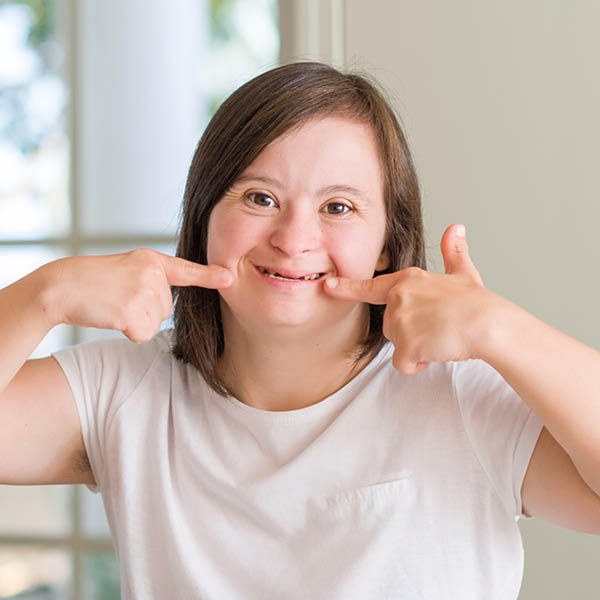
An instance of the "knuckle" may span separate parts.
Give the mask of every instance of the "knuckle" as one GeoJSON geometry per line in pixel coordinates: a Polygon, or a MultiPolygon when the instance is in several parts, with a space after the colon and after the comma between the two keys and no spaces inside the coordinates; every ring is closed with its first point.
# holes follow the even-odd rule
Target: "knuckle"
{"type": "Polygon", "coordinates": [[[404,291],[400,285],[396,284],[396,285],[392,286],[388,293],[388,299],[395,300],[401,300],[404,294],[404,291]]]}
{"type": "Polygon", "coordinates": [[[164,273],[162,267],[154,262],[147,263],[138,271],[137,280],[141,289],[147,289],[153,291],[162,285],[166,285],[164,273]]]}
{"type": "Polygon", "coordinates": [[[115,319],[114,324],[115,329],[120,331],[125,332],[130,329],[131,324],[130,320],[125,312],[121,312],[123,313],[117,315],[115,319]]]}
{"type": "Polygon", "coordinates": [[[135,268],[135,273],[134,278],[139,282],[154,282],[165,278],[162,265],[157,258],[157,253],[153,250],[145,248],[132,250],[129,254],[133,259],[132,271],[135,268]]]}
{"type": "Polygon", "coordinates": [[[112,328],[115,330],[120,331],[124,333],[128,330],[128,324],[126,320],[122,318],[118,317],[117,316],[112,324],[112,328]]]}
{"type": "Polygon", "coordinates": [[[144,275],[150,279],[163,279],[163,270],[161,266],[155,262],[151,262],[146,265],[144,271],[144,275]]]}
{"type": "Polygon", "coordinates": [[[131,330],[127,333],[127,337],[132,341],[137,344],[141,344],[147,342],[151,338],[149,338],[142,332],[135,330],[131,330]]]}
{"type": "Polygon", "coordinates": [[[138,344],[144,343],[149,341],[152,339],[157,328],[156,329],[152,323],[147,322],[143,324],[138,324],[128,329],[125,333],[129,339],[138,344]]]}
{"type": "Polygon", "coordinates": [[[388,304],[391,304],[396,307],[403,307],[407,302],[407,290],[400,285],[396,284],[389,291],[387,297],[388,304]]]}
{"type": "Polygon", "coordinates": [[[131,331],[132,332],[127,333],[127,337],[132,341],[137,344],[141,344],[144,340],[135,332],[131,331]]]}
{"type": "Polygon", "coordinates": [[[146,260],[154,256],[154,251],[148,248],[137,248],[127,253],[132,257],[137,259],[146,260]]]}
{"type": "Polygon", "coordinates": [[[406,271],[407,275],[411,278],[419,278],[417,279],[423,278],[425,274],[424,270],[420,268],[415,266],[411,266],[406,269],[406,271]]]}
{"type": "Polygon", "coordinates": [[[126,304],[128,311],[133,312],[145,312],[148,308],[161,303],[161,291],[154,282],[149,282],[144,278],[135,285],[126,304]]]}

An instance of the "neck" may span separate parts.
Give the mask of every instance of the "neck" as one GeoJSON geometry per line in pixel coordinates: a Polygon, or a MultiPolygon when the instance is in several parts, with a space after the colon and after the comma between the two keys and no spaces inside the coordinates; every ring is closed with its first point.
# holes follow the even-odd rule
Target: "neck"
{"type": "Polygon", "coordinates": [[[365,334],[368,312],[366,305],[359,305],[355,314],[346,320],[343,326],[337,324],[335,328],[316,331],[302,331],[284,330],[264,332],[246,331],[233,318],[226,308],[222,307],[225,350],[218,363],[219,376],[230,393],[240,401],[256,408],[272,411],[294,410],[314,404],[328,397],[355,377],[370,361],[372,357],[367,357],[355,364],[356,351],[365,334]]]}

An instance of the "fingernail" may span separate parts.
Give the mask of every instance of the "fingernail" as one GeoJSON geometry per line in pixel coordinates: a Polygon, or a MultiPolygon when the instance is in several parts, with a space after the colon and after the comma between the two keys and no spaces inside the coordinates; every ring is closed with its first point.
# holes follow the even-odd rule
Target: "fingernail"
{"type": "Polygon", "coordinates": [[[337,287],[339,282],[338,279],[334,278],[329,278],[324,282],[329,286],[327,287],[333,288],[337,287]]]}
{"type": "Polygon", "coordinates": [[[455,232],[457,237],[465,238],[466,236],[466,230],[465,226],[461,224],[456,227],[455,232]]]}
{"type": "Polygon", "coordinates": [[[225,282],[230,282],[232,278],[232,275],[230,271],[226,270],[223,270],[219,272],[219,278],[222,282],[227,283],[225,282]]]}

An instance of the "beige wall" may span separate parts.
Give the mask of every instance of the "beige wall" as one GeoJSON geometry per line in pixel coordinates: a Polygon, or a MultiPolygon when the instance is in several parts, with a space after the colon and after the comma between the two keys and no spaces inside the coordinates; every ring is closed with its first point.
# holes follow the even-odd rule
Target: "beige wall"
{"type": "MultiPolygon", "coordinates": [[[[600,3],[535,0],[424,2],[364,0],[300,0],[296,8],[296,40],[282,49],[290,56],[316,57],[338,65],[363,69],[374,75],[391,93],[411,145],[422,186],[430,270],[443,270],[439,241],[447,224],[465,222],[473,259],[488,287],[527,309],[547,322],[594,347],[600,348],[600,248],[597,232],[600,221],[600,79],[597,75],[600,67],[600,3]]],[[[537,520],[521,522],[526,555],[526,570],[520,600],[600,598],[600,537],[570,532],[537,520]]],[[[292,3],[283,1],[283,18],[292,3]]]]}

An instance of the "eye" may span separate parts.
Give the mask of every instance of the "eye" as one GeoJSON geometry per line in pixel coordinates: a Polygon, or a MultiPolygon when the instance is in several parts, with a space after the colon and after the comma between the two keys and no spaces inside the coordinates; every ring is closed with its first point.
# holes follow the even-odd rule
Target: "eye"
{"type": "Polygon", "coordinates": [[[332,202],[327,204],[324,209],[327,214],[334,215],[345,215],[353,211],[351,207],[343,203],[339,202],[332,202]]]}
{"type": "Polygon", "coordinates": [[[249,199],[250,203],[256,206],[261,207],[269,208],[277,206],[277,204],[268,194],[258,192],[254,192],[247,194],[247,198],[249,199]]]}

